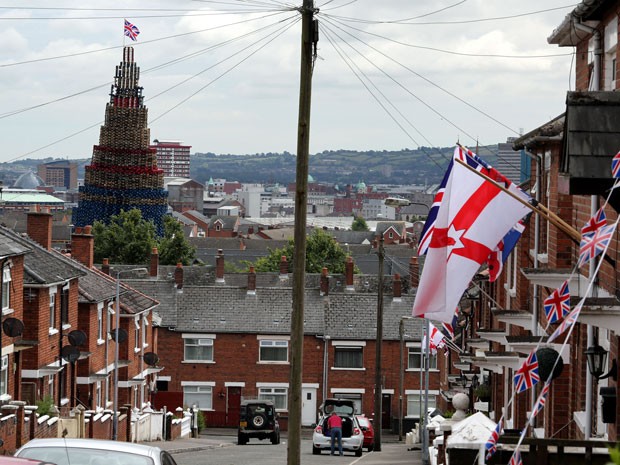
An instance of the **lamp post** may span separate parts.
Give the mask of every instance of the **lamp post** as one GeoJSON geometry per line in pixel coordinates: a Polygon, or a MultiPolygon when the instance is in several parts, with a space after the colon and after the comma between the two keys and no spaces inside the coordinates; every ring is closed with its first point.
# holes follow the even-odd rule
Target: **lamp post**
{"type": "Polygon", "coordinates": [[[115,342],[114,363],[113,397],[113,420],[112,439],[117,441],[118,435],[118,400],[119,368],[119,339],[120,317],[120,276],[122,273],[139,271],[146,272],[146,268],[134,268],[136,269],[124,270],[119,270],[116,272],[115,319],[115,327],[114,338],[115,342]]]}
{"type": "Polygon", "coordinates": [[[376,356],[375,381],[375,399],[374,397],[375,426],[374,451],[381,452],[381,446],[382,412],[382,368],[381,364],[382,350],[383,326],[383,276],[384,254],[385,256],[383,234],[381,234],[378,252],[379,265],[378,274],[378,294],[377,309],[376,356]]]}
{"type": "Polygon", "coordinates": [[[404,380],[404,335],[405,337],[404,328],[404,321],[414,318],[410,316],[401,316],[399,323],[400,353],[400,369],[399,392],[399,441],[402,441],[403,435],[403,402],[404,380]]]}

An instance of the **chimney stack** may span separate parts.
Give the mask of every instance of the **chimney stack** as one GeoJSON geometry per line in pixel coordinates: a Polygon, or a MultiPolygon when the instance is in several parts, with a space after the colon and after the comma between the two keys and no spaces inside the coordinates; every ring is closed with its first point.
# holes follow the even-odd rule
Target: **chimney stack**
{"type": "Polygon", "coordinates": [[[101,271],[107,275],[109,276],[110,274],[110,269],[109,260],[108,258],[104,258],[102,264],[101,271]]]}
{"type": "Polygon", "coordinates": [[[328,270],[325,266],[324,268],[323,266],[322,271],[320,278],[320,295],[323,296],[328,296],[329,294],[329,285],[328,270]]]}
{"type": "Polygon", "coordinates": [[[216,282],[219,283],[224,283],[225,281],[224,276],[224,272],[225,264],[223,251],[222,249],[218,249],[216,257],[216,282]]]}
{"type": "Polygon", "coordinates": [[[174,276],[175,286],[177,290],[177,292],[182,292],[182,290],[184,282],[184,272],[182,263],[178,262],[175,269],[174,276]]]}
{"type": "Polygon", "coordinates": [[[150,261],[149,276],[151,277],[155,277],[155,279],[158,275],[158,270],[159,258],[158,251],[157,247],[153,247],[152,252],[150,257],[150,261]]]}
{"type": "Polygon", "coordinates": [[[354,291],[354,282],[353,278],[354,274],[354,263],[352,257],[348,255],[345,265],[345,291],[354,291]]]}
{"type": "Polygon", "coordinates": [[[52,215],[49,210],[44,208],[42,212],[37,204],[31,211],[27,213],[27,233],[30,238],[47,250],[51,250],[52,238],[52,215]]]}
{"type": "Polygon", "coordinates": [[[411,257],[409,267],[410,282],[411,288],[417,289],[419,284],[419,273],[418,258],[414,256],[415,257],[411,257]]]}
{"type": "Polygon", "coordinates": [[[282,256],[281,259],[279,267],[279,272],[280,280],[284,280],[288,279],[288,264],[286,256],[282,256]]]}
{"type": "Polygon", "coordinates": [[[247,291],[247,295],[256,295],[256,274],[254,266],[250,266],[248,276],[247,291]]]}
{"type": "Polygon", "coordinates": [[[82,228],[78,227],[72,235],[71,253],[72,257],[87,267],[92,268],[94,264],[94,237],[91,233],[93,228],[89,225],[82,228]]]}
{"type": "Polygon", "coordinates": [[[395,273],[393,277],[393,301],[398,302],[402,301],[401,300],[402,292],[402,285],[401,278],[400,274],[396,273],[395,273]]]}

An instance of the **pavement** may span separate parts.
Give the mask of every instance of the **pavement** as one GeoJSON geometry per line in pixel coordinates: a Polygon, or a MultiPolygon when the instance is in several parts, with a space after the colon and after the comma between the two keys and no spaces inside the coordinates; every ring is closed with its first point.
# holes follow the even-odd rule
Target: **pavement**
{"type": "MultiPolygon", "coordinates": [[[[237,444],[237,430],[233,428],[204,428],[196,438],[188,438],[178,439],[171,441],[162,441],[142,442],[144,444],[158,447],[171,453],[190,452],[220,448],[225,447],[229,447],[237,444]]],[[[383,431],[381,437],[382,443],[399,443],[398,435],[383,431]]],[[[311,439],[313,430],[310,428],[303,428],[301,435],[302,439],[311,439]]],[[[287,432],[282,430],[281,435],[281,439],[287,439],[287,432]]]]}

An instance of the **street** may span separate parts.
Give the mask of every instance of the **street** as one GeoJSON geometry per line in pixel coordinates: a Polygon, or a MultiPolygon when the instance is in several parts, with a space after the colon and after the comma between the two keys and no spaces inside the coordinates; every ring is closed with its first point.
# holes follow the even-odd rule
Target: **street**
{"type": "MultiPolygon", "coordinates": [[[[219,436],[219,446],[205,450],[183,452],[179,451],[173,451],[173,456],[179,465],[287,465],[287,442],[284,437],[279,445],[273,445],[267,441],[252,440],[246,445],[242,446],[236,445],[236,436],[219,436]]],[[[416,464],[421,463],[420,450],[409,451],[404,443],[383,443],[381,452],[370,452],[364,451],[363,457],[357,457],[352,453],[347,453],[343,456],[330,456],[328,452],[318,455],[312,455],[312,442],[308,439],[302,439],[301,444],[301,465],[322,465],[328,463],[336,463],[342,465],[371,465],[388,464],[393,465],[416,464]]]]}

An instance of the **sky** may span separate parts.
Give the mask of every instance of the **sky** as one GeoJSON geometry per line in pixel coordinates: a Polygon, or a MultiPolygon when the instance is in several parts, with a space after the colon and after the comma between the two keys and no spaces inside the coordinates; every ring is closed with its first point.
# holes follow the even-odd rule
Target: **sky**
{"type": "MultiPolygon", "coordinates": [[[[140,82],[148,109],[151,140],[176,140],[192,146],[191,153],[244,154],[296,151],[299,97],[301,24],[298,10],[303,0],[132,0],[84,1],[50,0],[6,0],[0,4],[0,163],[27,158],[89,158],[98,140],[116,64],[122,60],[122,45],[135,46],[135,59],[141,70],[140,82]],[[123,35],[124,17],[141,30],[135,43],[123,35]]],[[[547,44],[547,39],[576,4],[560,0],[436,0],[429,2],[410,0],[314,0],[319,24],[319,39],[312,80],[310,154],[333,150],[395,150],[454,145],[457,141],[466,146],[493,144],[532,130],[564,112],[566,92],[574,88],[574,49],[547,44]]]]}

